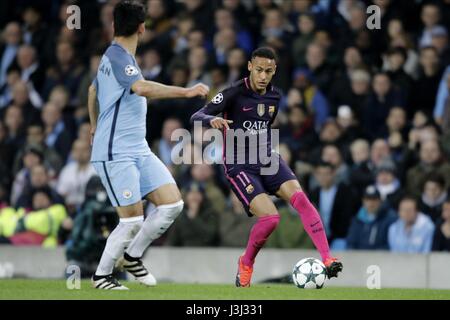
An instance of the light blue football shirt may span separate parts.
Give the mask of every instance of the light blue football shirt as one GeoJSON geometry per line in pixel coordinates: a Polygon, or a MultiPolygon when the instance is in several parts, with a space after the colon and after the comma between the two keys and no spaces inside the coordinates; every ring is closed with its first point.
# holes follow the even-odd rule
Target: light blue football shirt
{"type": "Polygon", "coordinates": [[[146,123],[147,103],[146,98],[133,93],[131,89],[132,84],[143,77],[135,59],[127,50],[116,42],[112,42],[102,57],[93,85],[96,87],[99,106],[99,114],[93,142],[91,161],[110,161],[150,154],[150,149],[146,140],[146,123]]]}

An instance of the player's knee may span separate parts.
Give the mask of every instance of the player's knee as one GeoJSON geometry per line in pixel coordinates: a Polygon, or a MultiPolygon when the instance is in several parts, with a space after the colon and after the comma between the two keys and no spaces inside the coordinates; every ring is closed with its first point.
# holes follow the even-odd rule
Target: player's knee
{"type": "Polygon", "coordinates": [[[174,203],[166,204],[158,206],[158,210],[160,211],[162,215],[164,215],[166,219],[172,223],[179,215],[183,209],[184,203],[182,200],[180,200],[174,203]]]}
{"type": "Polygon", "coordinates": [[[274,215],[269,215],[261,217],[259,220],[267,226],[267,229],[270,229],[271,231],[275,230],[278,225],[280,221],[280,215],[278,214],[272,214],[274,215]]]}

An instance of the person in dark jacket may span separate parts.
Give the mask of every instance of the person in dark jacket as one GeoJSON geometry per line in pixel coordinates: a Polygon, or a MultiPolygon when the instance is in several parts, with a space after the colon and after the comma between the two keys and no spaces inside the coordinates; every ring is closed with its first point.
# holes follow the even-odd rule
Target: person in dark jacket
{"type": "Polygon", "coordinates": [[[251,229],[256,220],[248,217],[245,210],[240,201],[234,193],[230,193],[229,200],[229,204],[226,210],[220,212],[220,226],[219,230],[220,234],[220,245],[226,247],[242,247],[246,246],[247,240],[251,229]]]}
{"type": "Polygon", "coordinates": [[[366,188],[363,198],[363,205],[354,219],[353,217],[347,237],[347,249],[366,250],[388,250],[388,231],[389,227],[396,219],[396,213],[391,209],[382,205],[381,197],[375,186],[371,185],[366,188]]]}
{"type": "Polygon", "coordinates": [[[213,208],[206,197],[205,189],[198,183],[192,182],[183,193],[185,206],[182,212],[169,231],[166,244],[172,246],[187,246],[191,247],[210,246],[217,246],[219,239],[219,214],[213,208]]]}
{"type": "Polygon", "coordinates": [[[373,92],[369,97],[367,103],[363,108],[362,124],[368,135],[373,137],[378,132],[379,132],[385,122],[391,108],[397,106],[404,107],[403,99],[401,94],[397,89],[392,86],[391,81],[388,75],[384,73],[378,73],[373,78],[372,86],[373,88],[373,92]]]}
{"type": "Polygon", "coordinates": [[[446,186],[444,177],[440,174],[436,172],[431,172],[425,179],[422,188],[422,192],[419,203],[419,211],[427,215],[436,223],[441,217],[442,208],[444,203],[448,197],[448,194],[446,190],[446,186]]]}
{"type": "Polygon", "coordinates": [[[433,238],[432,251],[445,251],[450,252],[450,197],[445,200],[442,206],[442,220],[437,223],[437,227],[435,229],[433,238]]]}
{"type": "Polygon", "coordinates": [[[333,241],[339,239],[345,239],[352,218],[355,214],[360,204],[355,193],[347,184],[339,183],[335,180],[336,175],[335,168],[331,163],[322,161],[315,167],[315,177],[320,185],[310,193],[310,198],[314,205],[318,208],[323,220],[329,242],[333,245],[333,241]]]}

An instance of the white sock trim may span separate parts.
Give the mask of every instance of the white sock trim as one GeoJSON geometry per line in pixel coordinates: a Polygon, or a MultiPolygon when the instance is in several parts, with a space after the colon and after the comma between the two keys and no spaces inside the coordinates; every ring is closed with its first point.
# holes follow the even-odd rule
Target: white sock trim
{"type": "Polygon", "coordinates": [[[181,200],[175,203],[167,204],[160,205],[156,207],[158,208],[170,208],[168,209],[178,207],[184,205],[184,204],[183,200],[181,200]]]}
{"type": "Polygon", "coordinates": [[[123,223],[128,223],[139,222],[144,220],[144,216],[142,215],[138,216],[125,218],[120,218],[120,222],[123,223]]]}

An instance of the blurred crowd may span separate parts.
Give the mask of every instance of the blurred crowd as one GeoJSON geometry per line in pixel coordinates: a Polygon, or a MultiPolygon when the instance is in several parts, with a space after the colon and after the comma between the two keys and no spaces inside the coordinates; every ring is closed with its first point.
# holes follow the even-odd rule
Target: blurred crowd
{"type": "MultiPolygon", "coordinates": [[[[136,57],[145,79],[185,87],[202,81],[211,87],[210,98],[231,83],[247,75],[247,61],[252,50],[261,45],[273,47],[278,56],[278,69],[273,81],[284,93],[274,127],[280,130],[279,152],[292,168],[321,215],[333,249],[358,249],[424,253],[450,250],[450,43],[450,1],[370,0],[164,0],[147,0],[146,32],[140,40],[136,57]],[[380,29],[368,29],[366,7],[373,4],[380,8],[380,29]]],[[[66,245],[69,259],[97,258],[91,249],[96,245],[101,253],[102,243],[118,220],[90,163],[90,128],[87,109],[87,89],[95,76],[101,56],[113,38],[112,15],[115,1],[22,1],[0,3],[0,242],[17,245],[32,244],[47,246],[66,245]],[[81,30],[66,28],[67,6],[77,4],[81,9],[81,30]]],[[[170,137],[177,128],[191,129],[189,116],[205,104],[201,98],[157,101],[149,100],[147,138],[152,149],[170,169],[183,193],[185,205],[183,213],[157,245],[186,246],[244,246],[254,219],[248,218],[238,200],[230,191],[219,164],[173,164],[170,152],[180,145],[170,137]]],[[[294,209],[274,198],[283,219],[266,245],[279,248],[313,248],[294,209]]],[[[204,144],[194,139],[187,148],[193,153],[203,153],[204,144]]],[[[212,160],[221,156],[212,152],[212,160]]]]}

